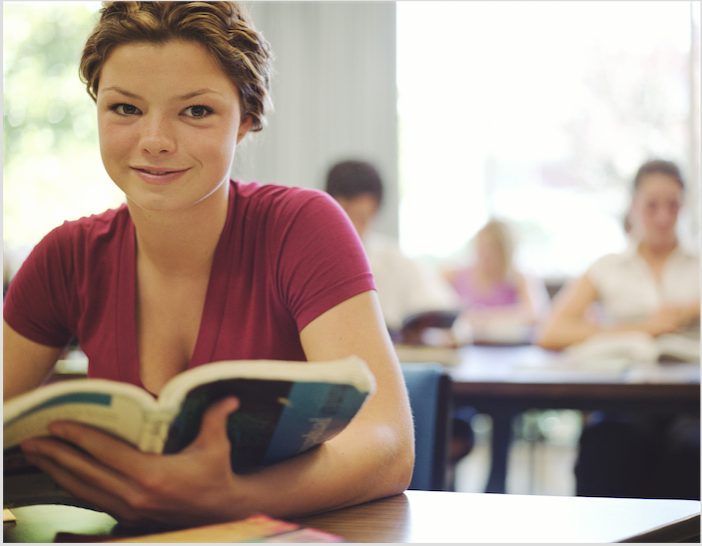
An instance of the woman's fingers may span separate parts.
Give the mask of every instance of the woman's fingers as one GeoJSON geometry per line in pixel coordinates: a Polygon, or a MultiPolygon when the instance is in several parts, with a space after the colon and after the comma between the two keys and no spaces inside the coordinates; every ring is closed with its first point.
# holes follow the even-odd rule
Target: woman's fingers
{"type": "Polygon", "coordinates": [[[130,479],[101,465],[93,458],[63,443],[47,439],[41,441],[29,445],[25,451],[26,458],[55,480],[57,484],[68,491],[77,498],[85,501],[111,514],[117,519],[126,523],[138,521],[140,515],[128,506],[124,499],[130,488],[130,479]]]}
{"type": "Polygon", "coordinates": [[[230,460],[230,445],[226,430],[227,417],[239,407],[239,399],[230,396],[212,405],[204,414],[200,431],[194,442],[180,453],[169,455],[147,454],[112,436],[90,427],[70,422],[51,423],[49,430],[56,438],[34,438],[23,443],[22,448],[28,460],[54,478],[56,482],[77,497],[87,501],[106,511],[124,523],[136,523],[145,517],[158,520],[184,492],[210,487],[221,487],[233,478],[230,460]]]}
{"type": "Polygon", "coordinates": [[[200,430],[195,440],[186,450],[191,449],[206,449],[210,446],[216,446],[220,449],[225,449],[229,452],[229,440],[227,434],[227,420],[230,414],[236,411],[240,405],[239,399],[235,397],[228,397],[215,403],[206,410],[203,416],[200,430]]]}

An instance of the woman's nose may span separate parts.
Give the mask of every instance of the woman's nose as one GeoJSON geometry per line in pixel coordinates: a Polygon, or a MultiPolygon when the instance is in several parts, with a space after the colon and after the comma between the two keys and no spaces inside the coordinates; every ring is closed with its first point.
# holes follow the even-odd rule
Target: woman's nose
{"type": "Polygon", "coordinates": [[[141,149],[146,152],[153,155],[158,155],[172,153],[175,149],[176,144],[172,128],[168,120],[158,115],[152,115],[143,118],[143,124],[140,145],[141,149]]]}

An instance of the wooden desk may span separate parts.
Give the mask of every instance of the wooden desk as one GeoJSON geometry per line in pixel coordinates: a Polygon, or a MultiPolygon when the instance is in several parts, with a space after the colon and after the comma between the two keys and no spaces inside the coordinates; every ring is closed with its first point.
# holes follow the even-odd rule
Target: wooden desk
{"type": "Polygon", "coordinates": [[[460,348],[460,364],[448,368],[453,380],[454,404],[469,405],[491,416],[493,423],[492,451],[493,455],[486,492],[504,493],[509,445],[512,432],[512,420],[516,415],[530,409],[562,409],[653,412],[688,412],[700,414],[700,365],[675,364],[632,366],[624,370],[620,369],[570,367],[561,354],[542,350],[538,347],[529,345],[509,347],[476,345],[460,348]]]}
{"type": "MultiPolygon", "coordinates": [[[[416,542],[432,544],[446,542],[510,543],[531,542],[537,543],[604,542],[676,542],[700,536],[700,505],[698,501],[530,496],[416,491],[409,491],[402,495],[336,511],[298,519],[298,523],[343,536],[348,542],[416,542]]],[[[14,510],[18,519],[17,524],[4,528],[4,542],[49,542],[57,531],[92,533],[107,533],[115,524],[109,516],[77,508],[58,506],[34,506],[14,510]]]]}

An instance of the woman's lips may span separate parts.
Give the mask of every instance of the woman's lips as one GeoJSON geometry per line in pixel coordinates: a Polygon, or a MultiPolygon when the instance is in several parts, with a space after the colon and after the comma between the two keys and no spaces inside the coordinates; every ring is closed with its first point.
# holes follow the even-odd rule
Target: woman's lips
{"type": "Polygon", "coordinates": [[[157,185],[166,185],[171,183],[178,179],[189,170],[187,169],[169,169],[159,168],[133,167],[132,168],[140,178],[148,184],[157,185]]]}

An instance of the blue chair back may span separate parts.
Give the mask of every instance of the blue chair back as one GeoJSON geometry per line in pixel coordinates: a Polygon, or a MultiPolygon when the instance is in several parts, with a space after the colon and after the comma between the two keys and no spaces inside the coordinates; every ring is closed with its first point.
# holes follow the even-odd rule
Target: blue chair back
{"type": "Polygon", "coordinates": [[[446,475],[448,459],[448,448],[450,436],[451,379],[441,365],[432,363],[401,364],[408,393],[415,426],[415,464],[413,477],[409,489],[414,490],[432,490],[437,491],[448,490],[446,475]]]}

